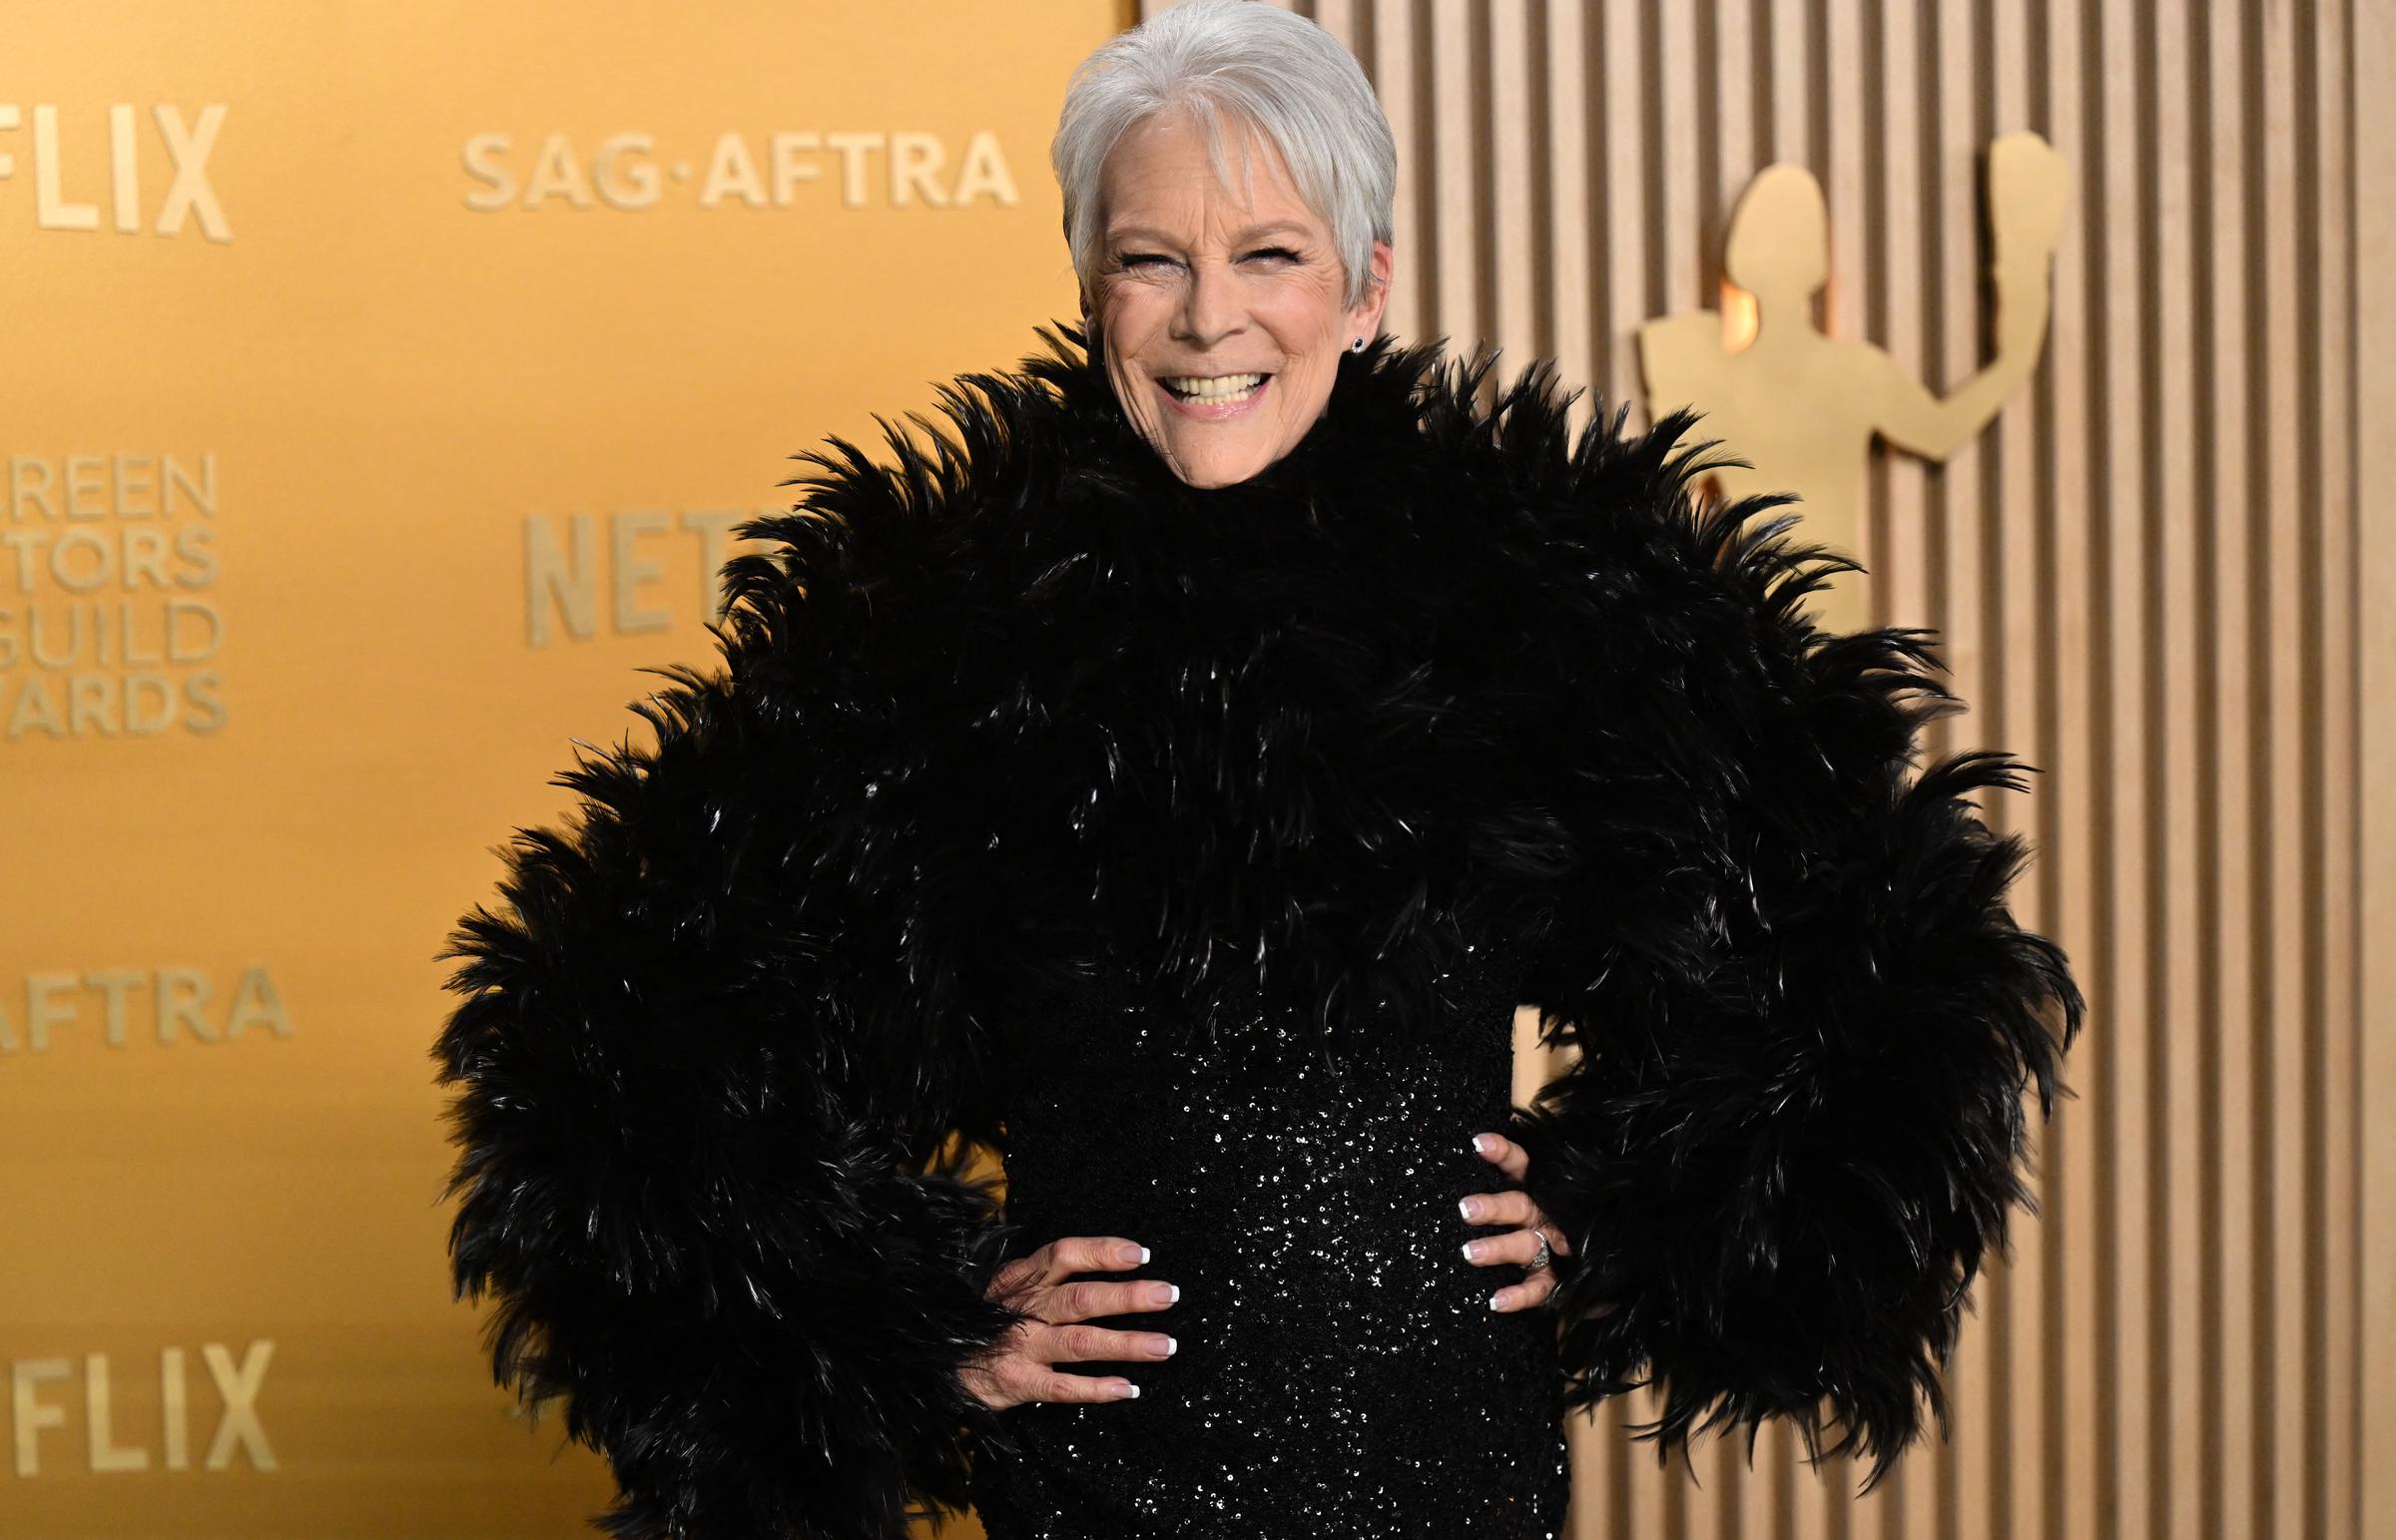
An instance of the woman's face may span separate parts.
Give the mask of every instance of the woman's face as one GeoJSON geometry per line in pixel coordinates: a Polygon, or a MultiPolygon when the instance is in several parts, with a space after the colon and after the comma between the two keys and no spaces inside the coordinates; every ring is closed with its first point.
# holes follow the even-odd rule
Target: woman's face
{"type": "MultiPolygon", "coordinates": [[[[1278,151],[1261,135],[1253,136],[1252,204],[1215,181],[1199,127],[1183,113],[1159,113],[1134,126],[1109,154],[1102,175],[1102,254],[1099,294],[1082,296],[1085,316],[1096,307],[1109,378],[1132,423],[1180,478],[1199,488],[1233,485],[1257,474],[1295,446],[1328,405],[1341,351],[1356,337],[1374,335],[1386,300],[1392,249],[1375,242],[1368,298],[1353,311],[1342,304],[1346,277],[1328,226],[1295,192],[1278,151]]],[[[1239,166],[1236,144],[1225,147],[1233,178],[1239,166]]]]}

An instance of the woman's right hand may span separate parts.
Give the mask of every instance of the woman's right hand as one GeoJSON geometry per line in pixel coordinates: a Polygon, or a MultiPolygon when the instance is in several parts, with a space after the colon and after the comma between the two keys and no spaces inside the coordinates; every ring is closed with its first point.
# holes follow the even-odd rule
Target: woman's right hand
{"type": "Polygon", "coordinates": [[[1138,1387],[1128,1379],[1058,1371],[1053,1365],[1070,1361],[1161,1359],[1174,1352],[1174,1339],[1165,1334],[1088,1326],[1089,1319],[1165,1308],[1178,1298],[1178,1285],[1151,1280],[1113,1282],[1072,1278],[1085,1272],[1125,1270],[1142,1266],[1147,1253],[1139,1244],[1113,1237],[1064,1237],[1000,1266],[984,1294],[1035,1318],[1018,1322],[989,1353],[959,1369],[960,1380],[984,1404],[998,1411],[1028,1401],[1075,1402],[1111,1401],[1138,1395],[1138,1387]]]}

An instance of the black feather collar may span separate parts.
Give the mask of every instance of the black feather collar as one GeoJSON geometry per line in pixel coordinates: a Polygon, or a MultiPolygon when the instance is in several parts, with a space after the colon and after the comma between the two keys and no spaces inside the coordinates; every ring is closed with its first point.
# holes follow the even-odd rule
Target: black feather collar
{"type": "Polygon", "coordinates": [[[1564,668],[1586,650],[1554,628],[1586,605],[1558,607],[1548,531],[1572,473],[1559,395],[1540,364],[1491,412],[1478,404],[1489,361],[1443,363],[1435,344],[1344,353],[1327,410],[1290,453],[1244,484],[1207,490],[1182,483],[1131,425],[1079,329],[1056,325],[1016,372],[968,375],[941,390],[941,423],[916,416],[927,446],[884,423],[893,463],[879,466],[843,439],[810,455],[801,507],[746,531],[785,545],[776,562],[742,564],[752,643],[815,636],[801,649],[752,646],[747,668],[795,676],[828,667],[828,649],[876,677],[882,722],[825,722],[865,752],[883,817],[905,820],[912,941],[986,1000],[1122,972],[1215,1029],[1251,1020],[1260,1002],[1307,1012],[1327,1044],[1410,1037],[1428,1025],[1445,980],[1478,953],[1536,932],[1571,855],[1551,802],[1561,772],[1534,736],[1560,703],[1564,668]],[[786,609],[793,588],[805,589],[811,626],[786,609]]]}

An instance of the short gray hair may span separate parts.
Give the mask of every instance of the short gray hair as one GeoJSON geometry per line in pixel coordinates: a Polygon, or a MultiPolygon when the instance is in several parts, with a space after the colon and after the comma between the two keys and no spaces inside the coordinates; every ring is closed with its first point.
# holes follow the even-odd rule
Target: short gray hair
{"type": "Polygon", "coordinates": [[[1051,161],[1063,198],[1063,226],[1076,274],[1094,302],[1103,258],[1100,196],[1103,163],[1124,133],[1146,118],[1171,108],[1188,112],[1204,132],[1210,163],[1226,187],[1223,120],[1228,116],[1257,131],[1280,151],[1298,195],[1329,227],[1347,278],[1344,303],[1352,309],[1367,296],[1373,242],[1393,241],[1397,156],[1392,130],[1366,76],[1351,51],[1313,21],[1259,0],[1185,0],[1098,47],[1073,71],[1051,148],[1051,161]]]}

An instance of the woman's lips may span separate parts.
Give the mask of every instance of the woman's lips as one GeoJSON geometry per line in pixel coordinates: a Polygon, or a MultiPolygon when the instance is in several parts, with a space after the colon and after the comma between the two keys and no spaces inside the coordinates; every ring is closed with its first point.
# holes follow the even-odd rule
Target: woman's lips
{"type": "Polygon", "coordinates": [[[1237,417],[1251,410],[1259,403],[1278,377],[1268,373],[1244,399],[1228,402],[1219,402],[1185,399],[1171,390],[1160,377],[1153,380],[1154,387],[1175,410],[1186,416],[1202,420],[1215,421],[1237,417]]]}

